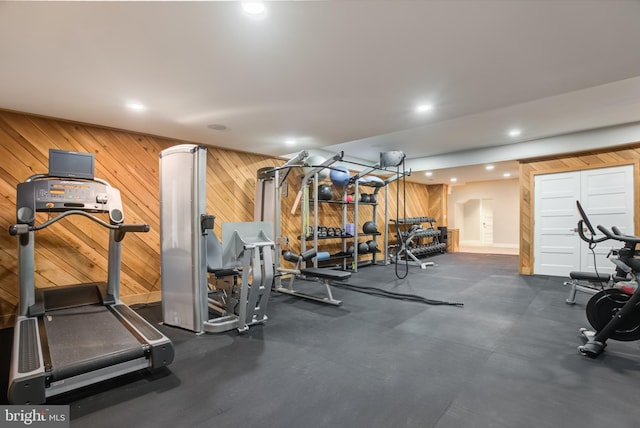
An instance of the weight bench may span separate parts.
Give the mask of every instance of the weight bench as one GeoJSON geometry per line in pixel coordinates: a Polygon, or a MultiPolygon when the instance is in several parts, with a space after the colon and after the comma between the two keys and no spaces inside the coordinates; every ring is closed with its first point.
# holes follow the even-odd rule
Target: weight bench
{"type": "Polygon", "coordinates": [[[351,276],[351,272],[341,271],[325,268],[308,268],[298,269],[302,261],[309,261],[316,256],[316,250],[308,250],[300,256],[290,251],[283,251],[283,257],[288,261],[295,262],[296,265],[294,269],[279,268],[280,272],[289,273],[293,274],[287,287],[280,286],[275,288],[275,291],[282,293],[337,306],[341,305],[342,301],[334,299],[330,285],[332,281],[347,281],[351,276]],[[293,283],[296,277],[321,280],[325,288],[327,296],[323,297],[316,296],[297,291],[293,289],[293,283]]]}

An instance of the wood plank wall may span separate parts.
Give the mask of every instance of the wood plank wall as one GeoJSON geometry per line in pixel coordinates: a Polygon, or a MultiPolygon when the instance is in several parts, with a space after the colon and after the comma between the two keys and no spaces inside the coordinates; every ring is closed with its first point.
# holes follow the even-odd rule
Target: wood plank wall
{"type": "MultiPolygon", "coordinates": [[[[634,197],[637,204],[640,199],[640,143],[635,143],[614,150],[600,151],[593,151],[562,156],[558,156],[539,159],[521,160],[519,168],[520,200],[520,244],[519,273],[524,274],[533,274],[534,258],[533,240],[534,226],[534,175],[575,171],[597,168],[634,164],[634,197]]],[[[634,216],[634,225],[636,235],[640,230],[640,211],[636,209],[634,216]]]]}
{"type": "Polygon", "coordinates": [[[431,216],[435,218],[438,225],[443,226],[447,226],[448,222],[447,220],[448,212],[447,214],[448,198],[448,185],[444,184],[432,185],[427,186],[429,198],[429,213],[433,213],[431,216]]]}
{"type": "MultiPolygon", "coordinates": [[[[151,224],[151,232],[144,234],[128,234],[123,243],[121,286],[121,299],[129,304],[159,301],[161,297],[160,268],[158,155],[161,150],[185,142],[166,138],[13,112],[0,110],[0,229],[0,269],[0,328],[13,325],[18,302],[17,271],[17,242],[7,231],[8,226],[15,223],[15,189],[17,184],[33,174],[47,172],[49,148],[95,153],[96,176],[105,179],[121,191],[126,222],[151,224]]],[[[36,234],[36,286],[43,287],[106,280],[108,235],[101,227],[82,218],[68,218],[36,234]]],[[[207,168],[207,212],[216,215],[215,232],[221,236],[221,223],[229,221],[253,221],[256,173],[262,167],[281,165],[284,161],[271,157],[208,147],[207,168]]],[[[302,171],[289,175],[289,195],[282,200],[282,235],[290,237],[294,251],[299,249],[300,210],[294,215],[289,214],[299,188],[302,171]]],[[[424,216],[442,217],[441,213],[430,213],[428,186],[407,182],[407,216],[424,216]]],[[[327,224],[339,225],[341,220],[334,212],[327,211],[327,224]]],[[[379,209],[378,224],[384,223],[384,209],[379,209]]],[[[395,198],[390,198],[390,212],[395,213],[395,198]]],[[[46,219],[46,214],[38,214],[37,223],[46,219]]],[[[361,207],[363,223],[368,207],[361,207]]],[[[395,195],[395,183],[389,189],[389,195],[395,195]]],[[[385,202],[382,197],[379,202],[382,208],[385,202]]]]}

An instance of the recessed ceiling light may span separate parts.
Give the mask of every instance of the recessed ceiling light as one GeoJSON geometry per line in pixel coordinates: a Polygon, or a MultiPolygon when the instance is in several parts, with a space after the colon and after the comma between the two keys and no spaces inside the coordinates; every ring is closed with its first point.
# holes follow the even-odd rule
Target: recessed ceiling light
{"type": "Polygon", "coordinates": [[[449,180],[452,182],[457,182],[457,178],[454,177],[449,180]]]}
{"type": "Polygon", "coordinates": [[[509,130],[508,135],[511,137],[517,137],[521,135],[522,131],[519,129],[514,128],[514,129],[509,130]]]}
{"type": "Polygon", "coordinates": [[[508,173],[504,173],[503,176],[504,177],[506,178],[511,176],[511,174],[507,172],[508,173]]]}
{"type": "Polygon", "coordinates": [[[263,15],[266,11],[265,5],[263,1],[241,1],[241,5],[244,12],[252,16],[258,16],[263,15]]]}
{"type": "Polygon", "coordinates": [[[428,176],[429,177],[433,175],[434,174],[430,171],[426,171],[428,172],[425,172],[425,176],[428,176]]]}
{"type": "Polygon", "coordinates": [[[128,102],[127,101],[126,106],[129,110],[136,111],[142,111],[146,110],[146,107],[142,104],[138,102],[128,102]]]}
{"type": "Polygon", "coordinates": [[[416,112],[421,113],[427,113],[433,111],[434,107],[432,104],[421,104],[416,107],[416,112]]]}
{"type": "Polygon", "coordinates": [[[295,145],[296,143],[297,142],[293,139],[287,139],[285,142],[286,145],[291,146],[295,145]]]}
{"type": "Polygon", "coordinates": [[[493,165],[486,165],[485,168],[487,171],[491,171],[495,169],[495,166],[493,165]]]}

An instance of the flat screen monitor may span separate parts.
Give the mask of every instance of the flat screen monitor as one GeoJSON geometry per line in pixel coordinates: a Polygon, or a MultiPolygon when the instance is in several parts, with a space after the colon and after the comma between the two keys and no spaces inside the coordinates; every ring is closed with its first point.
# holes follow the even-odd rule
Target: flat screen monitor
{"type": "Polygon", "coordinates": [[[49,170],[48,175],[54,177],[69,178],[94,179],[94,155],[90,153],[76,152],[67,151],[63,150],[49,149],[49,170]]]}

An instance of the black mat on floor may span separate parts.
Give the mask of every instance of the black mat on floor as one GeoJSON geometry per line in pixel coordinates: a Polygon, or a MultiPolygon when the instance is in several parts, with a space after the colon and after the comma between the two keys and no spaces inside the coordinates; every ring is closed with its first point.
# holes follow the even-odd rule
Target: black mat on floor
{"type": "MultiPolygon", "coordinates": [[[[568,291],[561,278],[517,275],[517,256],[452,253],[429,258],[438,264],[423,270],[411,265],[407,279],[396,279],[394,265],[366,267],[353,274],[349,283],[444,300],[464,302],[464,307],[433,306],[363,294],[344,288],[333,287],[334,298],[344,301],[342,306],[334,307],[281,294],[271,294],[268,324],[252,328],[248,334],[195,335],[182,330],[159,326],[177,345],[174,364],[152,375],[134,374],[58,398],[53,402],[71,404],[72,426],[93,428],[118,426],[155,427],[437,427],[548,427],[569,426],[594,427],[632,427],[640,421],[640,410],[633,399],[640,383],[640,344],[611,341],[604,355],[594,361],[578,355],[578,328],[588,326],[583,309],[588,297],[579,293],[575,307],[564,304],[568,291]]],[[[151,322],[160,322],[160,306],[152,305],[137,310],[151,322]]],[[[321,294],[321,284],[295,284],[321,294]]],[[[5,355],[11,331],[0,334],[5,355]]],[[[9,367],[4,356],[0,361],[5,374],[9,367]]]]}

